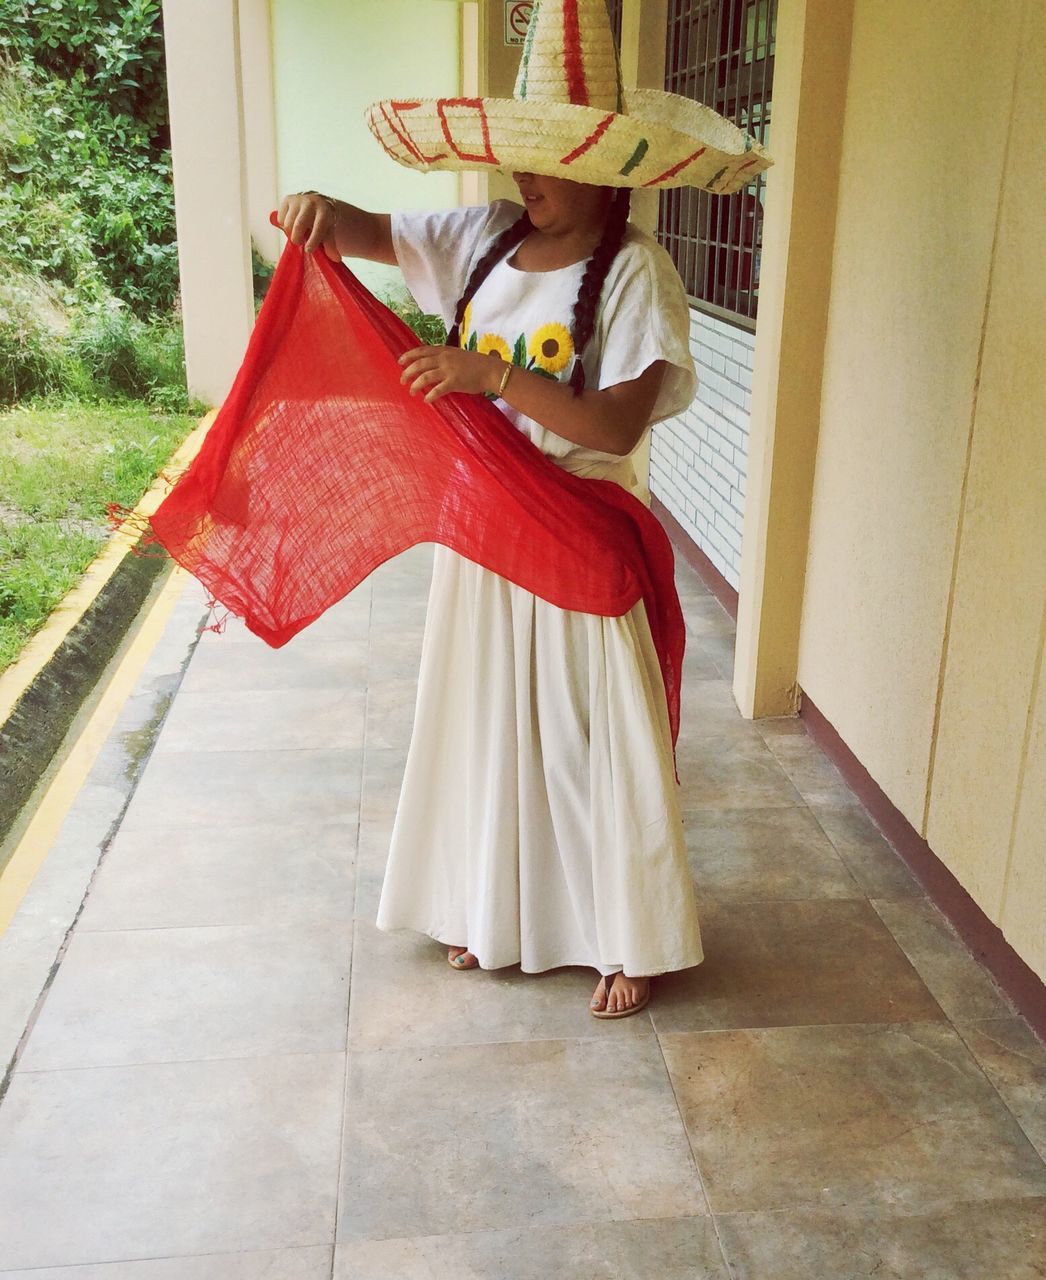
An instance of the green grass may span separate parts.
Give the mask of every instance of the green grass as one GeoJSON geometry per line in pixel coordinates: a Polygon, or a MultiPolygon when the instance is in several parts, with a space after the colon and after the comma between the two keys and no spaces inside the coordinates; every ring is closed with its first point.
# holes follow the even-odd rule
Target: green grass
{"type": "Polygon", "coordinates": [[[0,670],[9,665],[98,553],[110,531],[105,509],[108,501],[133,506],[196,423],[195,415],[160,413],[139,402],[89,403],[46,401],[0,413],[0,670]]]}

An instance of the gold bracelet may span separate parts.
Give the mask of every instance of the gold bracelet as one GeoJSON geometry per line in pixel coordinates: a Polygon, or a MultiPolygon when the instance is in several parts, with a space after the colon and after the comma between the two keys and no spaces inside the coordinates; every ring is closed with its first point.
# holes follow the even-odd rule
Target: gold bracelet
{"type": "Polygon", "coordinates": [[[510,362],[507,366],[503,375],[501,381],[497,394],[499,399],[503,397],[508,381],[514,368],[514,364],[510,362]]]}

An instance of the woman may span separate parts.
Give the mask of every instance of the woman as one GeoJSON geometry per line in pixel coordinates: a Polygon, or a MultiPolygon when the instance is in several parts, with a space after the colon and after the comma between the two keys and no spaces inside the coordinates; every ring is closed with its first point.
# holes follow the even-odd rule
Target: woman
{"type": "MultiPolygon", "coordinates": [[[[566,965],[590,965],[601,975],[588,1007],[596,1017],[626,1017],[647,1005],[651,975],[700,964],[703,953],[676,792],[664,687],[643,601],[618,618],[564,611],[442,546],[436,546],[422,652],[415,720],[376,922],[383,929],[417,929],[448,945],[450,963],[461,969],[519,964],[528,973],[566,965]]],[[[402,358],[404,383],[429,402],[451,392],[493,396],[516,427],[560,467],[643,494],[631,460],[652,424],[684,409],[696,391],[685,290],[665,249],[629,223],[629,191],[616,160],[594,163],[590,153],[624,116],[597,110],[598,123],[580,143],[552,141],[561,158],[587,156],[587,171],[615,182],[584,182],[553,175],[544,159],[513,172],[521,201],[434,213],[374,214],[314,192],[285,197],[278,221],[294,242],[335,257],[360,256],[400,266],[417,303],[448,322],[447,344],[410,350],[402,358]]],[[[513,103],[535,112],[534,86],[560,82],[590,105],[612,41],[605,11],[596,4],[541,4],[534,14],[513,103]],[[558,34],[576,46],[561,66],[554,56],[558,34]]],[[[405,153],[414,167],[466,167],[422,139],[425,104],[396,102],[395,139],[405,142],[404,107],[416,132],[405,153]]],[[[448,137],[455,99],[430,111],[448,137]]],[[[503,160],[514,144],[494,142],[484,115],[486,150],[503,160]]],[[[645,137],[632,170],[645,182],[648,143],[645,137]]],[[[616,81],[603,87],[604,104],[621,99],[616,81]]],[[[556,114],[543,98],[540,120],[556,114]]],[[[454,154],[477,158],[463,143],[454,154]]],[[[564,128],[578,129],[576,110],[564,128]]]]}

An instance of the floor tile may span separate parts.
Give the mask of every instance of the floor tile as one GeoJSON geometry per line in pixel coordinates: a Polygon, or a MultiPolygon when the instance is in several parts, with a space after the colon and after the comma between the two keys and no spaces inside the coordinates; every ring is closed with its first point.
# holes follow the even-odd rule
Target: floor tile
{"type": "Polygon", "coordinates": [[[410,742],[414,719],[417,689],[417,679],[413,676],[395,676],[373,680],[369,682],[366,710],[366,745],[368,749],[393,748],[405,748],[410,742]]]}
{"type": "Polygon", "coordinates": [[[794,734],[766,735],[767,744],[807,804],[858,805],[858,800],[838,769],[809,736],[794,734]]]}
{"type": "Polygon", "coordinates": [[[803,1208],[788,1212],[717,1215],[716,1224],[736,1280],[974,1280],[1040,1280],[1046,1272],[1042,1245],[1046,1235],[1046,1199],[1039,1196],[1004,1200],[967,1201],[950,1205],[931,1213],[832,1211],[803,1208]]]}
{"type": "Polygon", "coordinates": [[[954,1201],[1046,1195],[1046,1167],[953,1028],[941,1023],[913,1023],[896,1026],[795,1027],[661,1036],[661,1041],[713,1213],[810,1208],[888,1209],[905,1212],[946,1207],[954,1201]]]}
{"type": "Polygon", "coordinates": [[[684,813],[684,827],[691,866],[700,897],[711,896],[721,900],[752,901],[821,897],[838,898],[861,898],[865,895],[808,809],[796,806],[761,809],[694,809],[684,813]]]}
{"type": "Polygon", "coordinates": [[[411,931],[383,932],[367,921],[358,920],[353,960],[349,1037],[350,1048],[366,1049],[552,1039],[557,1038],[649,1035],[653,1033],[646,1010],[621,1021],[602,1021],[592,1017],[587,1007],[599,978],[595,971],[576,967],[558,969],[539,974],[525,974],[516,966],[494,970],[455,971],[446,961],[447,948],[427,936],[411,931]]]}
{"type": "Polygon", "coordinates": [[[979,964],[939,909],[929,900],[882,901],[872,898],[872,904],[949,1018],[954,1021],[1013,1016],[1014,1010],[984,967],[979,964]]]}
{"type": "Polygon", "coordinates": [[[214,698],[222,698],[229,693],[256,690],[304,688],[341,689],[349,691],[366,687],[369,645],[367,641],[338,639],[299,644],[293,641],[275,650],[266,645],[245,647],[226,645],[197,646],[181,684],[181,693],[208,693],[214,698]]]}
{"type": "Polygon", "coordinates": [[[705,1206],[659,1048],[652,1036],[600,1039],[350,1052],[338,1239],[406,1237],[602,1221],[612,1204],[615,1220],[704,1214],[705,1206]]]}
{"type": "Polygon", "coordinates": [[[390,824],[395,814],[401,790],[407,754],[407,746],[384,747],[368,745],[364,756],[360,810],[361,820],[369,822],[385,820],[390,824]]]}
{"type": "Polygon", "coordinates": [[[677,750],[677,759],[680,781],[679,799],[682,810],[702,808],[738,808],[747,809],[801,804],[802,798],[758,733],[734,733],[704,736],[692,735],[685,728],[680,735],[677,750]]]}
{"type": "MultiPolygon", "coordinates": [[[[293,636],[282,648],[299,650],[305,645],[318,641],[366,639],[370,621],[371,597],[369,584],[364,583],[330,607],[318,618],[293,636]]],[[[199,644],[208,646],[217,645],[246,644],[271,650],[267,642],[248,630],[241,619],[231,615],[226,619],[222,632],[202,631],[199,644]]]]}
{"type": "Polygon", "coordinates": [[[333,749],[329,750],[261,751],[256,750],[171,752],[152,757],[123,818],[122,829],[165,824],[175,819],[184,827],[243,825],[253,823],[294,824],[302,815],[312,820],[353,820],[357,814],[362,751],[333,749]]]}
{"type": "Polygon", "coordinates": [[[332,1243],[345,1055],[323,1054],[16,1074],[0,1111],[0,1237],[5,1243],[4,1262],[11,1270],[190,1254],[274,1249],[332,1243]]]}
{"type": "Polygon", "coordinates": [[[344,923],[115,931],[74,934],[18,1065],[23,1071],[280,1054],[326,1052],[344,1050],[352,926],[344,923]]]}
{"type": "Polygon", "coordinates": [[[3,1280],[330,1280],[332,1247],[321,1247],[229,1254],[214,1254],[123,1262],[92,1264],[82,1266],[36,1269],[13,1272],[0,1271],[3,1280]]]}
{"type": "Polygon", "coordinates": [[[372,820],[361,820],[358,837],[358,852],[356,862],[356,878],[354,912],[358,919],[373,922],[377,911],[387,863],[391,838],[392,818],[379,818],[372,820]]]}
{"type": "Polygon", "coordinates": [[[925,898],[925,890],[901,857],[891,846],[863,807],[856,805],[827,805],[811,803],[810,810],[852,873],[869,897],[886,899],[903,898],[925,898]]]}
{"type": "Polygon", "coordinates": [[[366,692],[363,683],[337,688],[276,688],[257,690],[180,692],[162,728],[154,752],[154,757],[174,751],[233,751],[246,748],[261,750],[362,748],[366,692]]]}
{"type": "Polygon", "coordinates": [[[354,852],[358,825],[353,821],[316,822],[305,816],[292,825],[224,825],[214,828],[166,826],[130,828],[117,833],[93,881],[77,926],[79,931],[114,929],[149,929],[213,925],[249,925],[347,920],[353,915],[354,852]]]}
{"type": "Polygon", "coordinates": [[[1023,1019],[1014,1017],[957,1023],[955,1027],[1042,1157],[1046,1161],[1046,1046],[1023,1019]]]}
{"type": "MultiPolygon", "coordinates": [[[[710,679],[692,679],[684,668],[680,706],[681,732],[691,737],[740,733],[756,737],[762,745],[763,741],[754,721],[744,718],[736,704],[729,683],[720,676],[710,679]]],[[[712,661],[706,650],[699,650],[711,665],[712,661]]]]}
{"type": "Polygon", "coordinates": [[[871,906],[865,900],[810,900],[718,903],[713,899],[698,900],[705,959],[696,967],[655,978],[650,1009],[657,1033],[731,1028],[846,1023],[882,1023],[943,1018],[943,1013],[871,906]]]}
{"type": "Polygon", "coordinates": [[[381,1241],[340,1242],[336,1248],[334,1280],[450,1280],[547,1280],[554,1274],[556,1280],[730,1280],[710,1217],[618,1222],[606,1214],[600,1222],[569,1227],[527,1227],[523,1229],[381,1241]]]}

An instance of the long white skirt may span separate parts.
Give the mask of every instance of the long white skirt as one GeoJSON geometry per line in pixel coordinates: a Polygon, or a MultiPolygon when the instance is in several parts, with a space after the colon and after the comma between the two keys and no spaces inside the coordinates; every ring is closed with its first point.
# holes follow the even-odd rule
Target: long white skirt
{"type": "Polygon", "coordinates": [[[529,973],[574,964],[637,977],[690,967],[703,959],[694,889],[688,868],[662,677],[643,602],[616,619],[562,610],[444,547],[436,545],[422,649],[415,717],[376,921],[378,928],[422,931],[445,944],[467,946],[487,970],[516,964],[529,973]]]}

